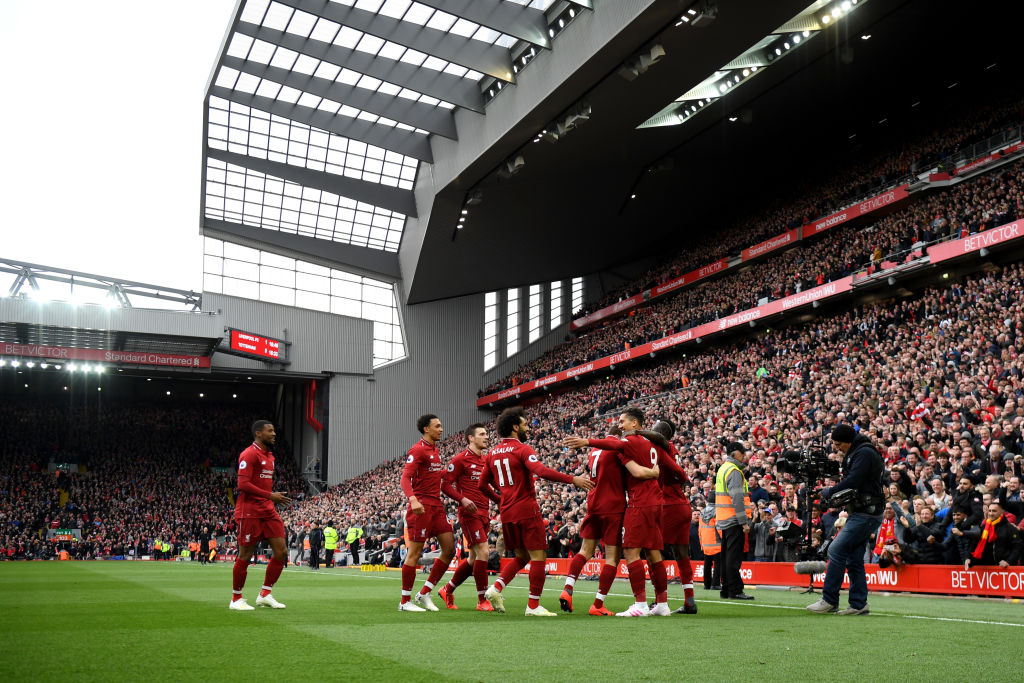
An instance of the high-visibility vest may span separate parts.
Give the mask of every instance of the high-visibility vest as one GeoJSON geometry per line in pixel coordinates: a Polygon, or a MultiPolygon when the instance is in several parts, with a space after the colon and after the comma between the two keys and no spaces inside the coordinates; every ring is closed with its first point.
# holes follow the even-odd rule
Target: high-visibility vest
{"type": "Polygon", "coordinates": [[[713,556],[719,554],[721,550],[721,537],[714,523],[705,521],[702,515],[699,518],[699,535],[701,547],[704,554],[713,556]]]}
{"type": "Polygon", "coordinates": [[[212,550],[216,549],[217,545],[217,541],[216,537],[211,537],[209,541],[209,548],[212,550]]]}
{"type": "Polygon", "coordinates": [[[753,506],[750,499],[747,480],[742,476],[742,472],[733,462],[725,461],[719,469],[716,475],[715,495],[716,517],[716,524],[733,519],[736,515],[731,495],[729,494],[726,481],[731,472],[738,472],[743,480],[744,499],[743,504],[750,524],[753,520],[753,506]]]}
{"type": "Polygon", "coordinates": [[[324,546],[326,550],[336,550],[339,536],[337,530],[329,526],[324,529],[325,544],[324,546]]]}
{"type": "Polygon", "coordinates": [[[310,542],[308,537],[303,540],[303,546],[304,550],[310,550],[311,548],[310,542]]]}

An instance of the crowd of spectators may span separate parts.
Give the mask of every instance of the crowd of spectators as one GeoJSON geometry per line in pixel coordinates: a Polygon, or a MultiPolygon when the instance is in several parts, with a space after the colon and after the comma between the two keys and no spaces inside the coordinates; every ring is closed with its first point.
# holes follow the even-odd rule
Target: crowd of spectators
{"type": "Polygon", "coordinates": [[[808,180],[787,182],[791,190],[788,197],[766,210],[761,206],[757,213],[741,217],[717,234],[714,239],[690,246],[664,263],[658,265],[573,314],[576,318],[725,257],[738,254],[741,250],[789,230],[797,228],[902,182],[915,174],[943,165],[962,150],[1021,124],[1024,119],[1024,101],[1013,93],[1003,102],[981,106],[965,103],[963,112],[945,111],[940,119],[919,128],[919,132],[885,142],[878,153],[866,160],[849,160],[820,169],[808,169],[808,180]]]}
{"type": "MultiPolygon", "coordinates": [[[[843,511],[818,507],[810,492],[835,480],[800,481],[775,467],[783,450],[825,441],[835,423],[848,422],[869,435],[886,458],[889,500],[904,512],[896,524],[899,541],[883,539],[878,555],[896,550],[896,561],[966,561],[963,552],[976,546],[987,504],[997,502],[1011,525],[1024,524],[1021,496],[1024,408],[1024,265],[1017,262],[997,272],[981,273],[899,302],[884,302],[787,328],[767,330],[750,339],[632,371],[561,394],[540,398],[527,407],[532,430],[530,441],[547,466],[572,474],[584,474],[584,454],[561,446],[567,434],[601,436],[625,404],[637,405],[649,415],[672,419],[678,427],[675,442],[692,483],[687,492],[695,509],[700,510],[711,500],[714,474],[723,457],[723,442],[742,440],[753,454],[747,469],[759,514],[750,559],[791,560],[797,555],[796,535],[775,532],[810,522],[815,546],[824,543],[842,523],[843,511]],[[935,512],[949,509],[949,522],[935,523],[935,512]]],[[[296,521],[331,514],[352,521],[375,520],[400,535],[405,502],[397,485],[403,461],[398,458],[303,503],[290,513],[296,521]]],[[[537,481],[538,499],[549,528],[550,552],[563,557],[578,536],[577,526],[584,513],[584,494],[563,485],[537,481]]],[[[457,434],[441,443],[442,458],[448,459],[464,446],[457,434]]]]}
{"type": "Polygon", "coordinates": [[[866,226],[841,226],[825,232],[819,240],[799,243],[797,247],[726,276],[706,286],[685,289],[642,306],[627,315],[583,330],[579,335],[524,365],[480,392],[486,394],[616,353],[846,276],[865,268],[879,269],[888,263],[899,263],[918,254],[925,245],[980,232],[1016,220],[1024,211],[1024,162],[1007,167],[934,193],[866,226]]]}
{"type": "MultiPolygon", "coordinates": [[[[205,529],[224,543],[234,540],[233,493],[237,455],[252,442],[248,427],[263,408],[251,406],[170,407],[140,403],[110,403],[77,407],[64,401],[40,400],[7,401],[0,405],[0,431],[7,436],[0,444],[0,556],[11,559],[51,557],[60,549],[77,558],[152,554],[156,541],[170,543],[177,551],[198,540],[205,529]],[[47,529],[77,530],[74,541],[48,541],[47,529]]],[[[281,489],[303,498],[305,488],[285,442],[278,441],[277,477],[281,489]]]]}

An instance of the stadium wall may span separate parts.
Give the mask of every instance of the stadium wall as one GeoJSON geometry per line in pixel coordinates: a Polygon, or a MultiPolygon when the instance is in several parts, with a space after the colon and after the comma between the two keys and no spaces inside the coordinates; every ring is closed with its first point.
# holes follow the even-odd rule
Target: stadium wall
{"type": "Polygon", "coordinates": [[[446,433],[457,431],[487,415],[474,407],[475,392],[480,388],[483,360],[483,295],[479,294],[442,301],[400,307],[406,338],[407,358],[379,368],[369,377],[336,377],[332,380],[330,401],[332,454],[340,448],[341,458],[332,457],[328,463],[327,482],[334,484],[366,471],[387,460],[402,456],[418,438],[415,426],[416,418],[427,412],[436,413],[443,421],[446,433]]]}
{"type": "MultiPolygon", "coordinates": [[[[290,341],[290,363],[287,367],[287,372],[320,374],[325,372],[370,375],[372,371],[372,321],[218,294],[203,293],[203,308],[224,314],[222,328],[216,336],[223,336],[223,327],[229,327],[290,341]]],[[[215,354],[213,360],[214,368],[266,369],[266,363],[224,354],[215,354]]]]}

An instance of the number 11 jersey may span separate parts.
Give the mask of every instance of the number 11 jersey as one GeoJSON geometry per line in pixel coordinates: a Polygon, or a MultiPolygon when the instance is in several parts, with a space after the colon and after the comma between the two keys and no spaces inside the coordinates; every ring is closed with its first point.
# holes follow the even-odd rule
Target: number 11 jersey
{"type": "Polygon", "coordinates": [[[543,465],[531,447],[514,438],[505,438],[501,443],[491,449],[486,457],[487,466],[480,480],[481,488],[490,485],[500,490],[502,499],[499,508],[502,523],[516,522],[540,516],[540,509],[537,503],[534,485],[534,475],[552,481],[570,484],[573,480],[571,475],[561,473],[543,465]]]}

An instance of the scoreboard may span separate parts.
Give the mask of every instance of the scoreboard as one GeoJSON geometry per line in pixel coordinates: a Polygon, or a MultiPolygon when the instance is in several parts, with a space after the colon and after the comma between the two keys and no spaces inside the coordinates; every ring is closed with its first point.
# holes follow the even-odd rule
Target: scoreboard
{"type": "Polygon", "coordinates": [[[230,351],[240,355],[278,362],[286,362],[286,346],[288,342],[274,338],[234,329],[230,329],[229,347],[230,351]]]}

